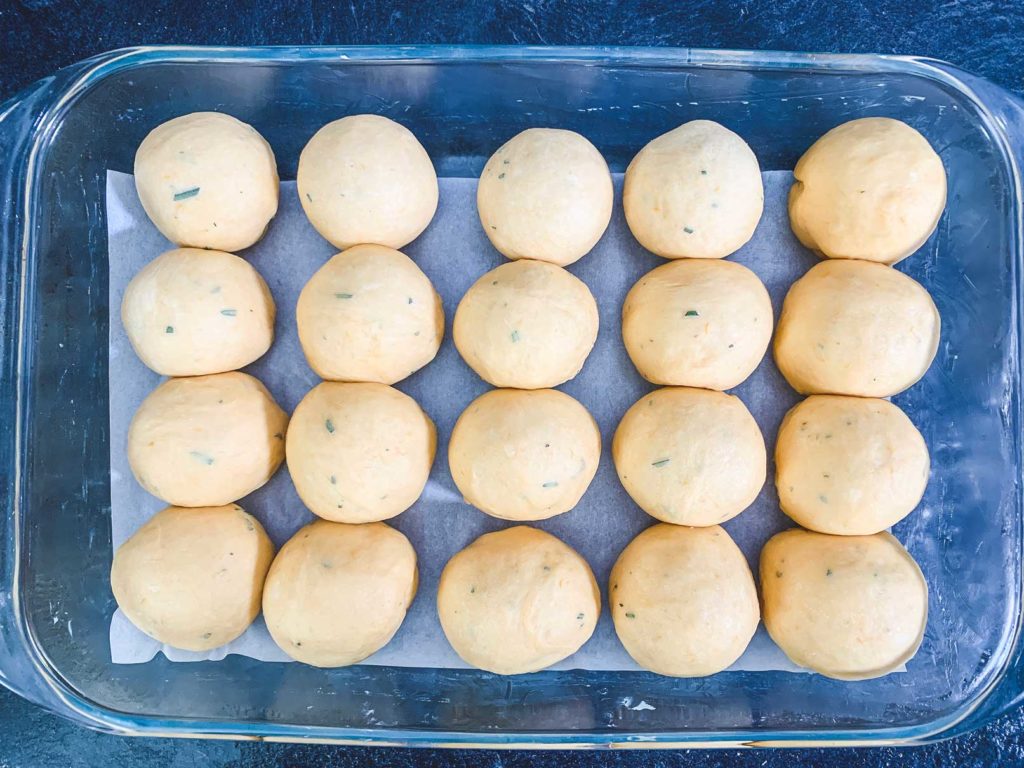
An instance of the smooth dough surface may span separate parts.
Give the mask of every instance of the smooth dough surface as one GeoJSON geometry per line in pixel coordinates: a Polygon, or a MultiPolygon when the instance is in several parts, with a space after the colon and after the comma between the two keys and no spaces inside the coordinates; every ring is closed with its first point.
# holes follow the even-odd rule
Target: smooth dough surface
{"type": "Polygon", "coordinates": [[[722,258],[736,251],[751,238],[762,215],[764,192],[757,158],[742,138],[718,123],[696,119],[652,140],[633,158],[624,176],[623,203],[627,222],[634,236],[647,250],[666,258],[722,258]]]}
{"type": "Polygon", "coordinates": [[[452,432],[449,444],[449,465],[453,480],[468,503],[495,517],[511,520],[541,520],[566,512],[576,505],[594,478],[601,452],[601,435],[596,421],[578,401],[558,390],[525,390],[500,389],[489,391],[472,402],[460,416],[452,432]]]}
{"type": "Polygon", "coordinates": [[[773,640],[793,662],[835,679],[860,680],[882,676],[900,667],[914,656],[921,642],[927,620],[928,588],[920,569],[911,556],[891,534],[883,532],[868,536],[834,536],[792,528],[771,538],[761,552],[760,571],[765,626],[773,640]]]}
{"type": "Polygon", "coordinates": [[[816,141],[799,160],[794,170],[795,181],[789,195],[789,212],[792,229],[802,244],[827,257],[870,260],[887,264],[896,263],[920,248],[935,229],[945,206],[947,185],[942,161],[925,138],[917,131],[899,120],[876,117],[850,121],[832,129],[816,141]]]}
{"type": "Polygon", "coordinates": [[[406,510],[418,499],[426,484],[435,453],[436,434],[433,422],[412,398],[384,384],[324,382],[313,388],[295,408],[287,436],[287,463],[292,480],[303,503],[314,513],[328,520],[350,523],[363,523],[391,518],[406,510]]]}
{"type": "Polygon", "coordinates": [[[274,553],[273,545],[259,522],[236,505],[194,508],[169,507],[156,514],[115,552],[110,576],[112,591],[120,608],[136,627],[161,642],[184,650],[203,651],[224,645],[242,634],[259,614],[264,581],[274,553]]]}
{"type": "Polygon", "coordinates": [[[440,297],[427,277],[412,260],[397,250],[381,245],[358,245],[336,255],[317,271],[301,291],[297,306],[298,335],[309,365],[324,380],[367,381],[391,384],[405,378],[431,361],[437,354],[444,332],[444,316],[440,297]]]}
{"type": "Polygon", "coordinates": [[[134,166],[136,188],[145,211],[163,235],[178,245],[234,252],[249,247],[262,237],[278,208],[279,182],[275,158],[271,147],[253,127],[225,114],[213,112],[197,112],[164,122],[148,134],[137,150],[134,166]]]}
{"type": "Polygon", "coordinates": [[[898,406],[882,399],[816,395],[804,400],[787,413],[779,430],[775,453],[776,485],[782,510],[801,526],[824,533],[844,535],[869,535],[889,528],[912,512],[922,498],[928,480],[930,465],[927,446],[919,431],[898,406]]]}
{"type": "Polygon", "coordinates": [[[331,122],[318,130],[301,152],[297,174],[297,187],[301,203],[311,224],[326,239],[341,250],[362,243],[371,243],[400,248],[412,241],[427,227],[435,213],[439,197],[437,177],[429,156],[415,136],[401,124],[379,115],[353,115],[331,122]]]}
{"type": "Polygon", "coordinates": [[[679,525],[711,526],[737,516],[752,503],[764,485],[766,474],[766,452],[764,441],[756,422],[740,399],[724,393],[694,388],[670,387],[654,391],[637,401],[626,413],[617,428],[612,445],[613,460],[620,480],[631,497],[645,512],[662,521],[679,525]]]}
{"type": "Polygon", "coordinates": [[[586,284],[559,266],[545,262],[525,259],[501,265],[482,276],[471,286],[458,305],[453,324],[454,342],[463,359],[480,377],[494,386],[533,389],[554,387],[578,375],[597,338],[599,322],[597,303],[586,284]]]}
{"type": "Polygon", "coordinates": [[[477,206],[483,229],[496,249],[510,259],[537,259],[564,266],[578,260],[593,248],[609,225],[613,203],[613,187],[610,171],[602,155],[585,137],[572,131],[547,128],[531,128],[516,135],[495,152],[484,167],[477,190],[477,206]]]}
{"type": "Polygon", "coordinates": [[[352,525],[319,520],[299,530],[283,547],[271,566],[263,593],[263,610],[268,630],[279,647],[295,660],[319,667],[339,667],[357,663],[385,646],[398,630],[417,591],[418,577],[416,552],[403,534],[383,523],[352,525]]]}
{"type": "Polygon", "coordinates": [[[626,296],[622,312],[622,335],[628,354],[643,377],[656,384],[689,386],[721,390],[731,389],[746,379],[757,367],[764,356],[771,338],[773,319],[770,297],[758,276],[741,264],[719,260],[677,260],[654,269],[639,280],[626,296]]]}
{"type": "Polygon", "coordinates": [[[451,558],[441,574],[437,599],[438,614],[445,634],[456,653],[471,666],[499,674],[511,675],[539,671],[575,653],[592,635],[600,613],[600,592],[589,565],[578,553],[553,535],[528,526],[518,526],[482,536],[451,558]]]}
{"type": "Polygon", "coordinates": [[[918,282],[898,271],[873,262],[832,259],[817,264],[792,285],[784,301],[774,342],[774,354],[778,367],[792,387],[802,394],[841,394],[871,397],[886,397],[901,392],[916,383],[927,371],[938,349],[941,319],[929,294],[918,282]]]}
{"type": "Polygon", "coordinates": [[[245,496],[266,483],[282,463],[288,417],[261,382],[246,373],[230,372],[205,376],[170,379],[159,386],[145,399],[134,416],[128,431],[128,460],[138,482],[150,493],[176,506],[199,507],[228,504],[245,496]]]}
{"type": "Polygon", "coordinates": [[[125,290],[121,306],[122,323],[135,351],[145,365],[164,376],[193,376],[236,370],[258,359],[269,349],[274,337],[275,304],[265,281],[247,261],[227,252],[186,248],[168,251],[154,259],[135,275],[125,290]]]}
{"type": "Polygon", "coordinates": [[[718,526],[695,528],[661,523],[644,530],[622,552],[612,570],[609,582],[609,601],[617,635],[632,658],[644,668],[660,674],[679,677],[709,676],[727,668],[743,654],[761,620],[756,587],[745,557],[724,529],[718,526]]]}

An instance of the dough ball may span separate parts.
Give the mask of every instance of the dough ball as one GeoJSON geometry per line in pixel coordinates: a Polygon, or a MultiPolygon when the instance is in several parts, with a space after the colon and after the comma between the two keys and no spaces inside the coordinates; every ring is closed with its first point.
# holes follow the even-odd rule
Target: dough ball
{"type": "Polygon", "coordinates": [[[264,582],[274,554],[273,545],[259,522],[236,505],[194,508],[169,507],[156,514],[115,552],[110,577],[113,594],[120,608],[136,627],[161,642],[184,650],[203,651],[221,646],[240,636],[258,615],[264,582]]]}
{"type": "Polygon", "coordinates": [[[801,158],[794,169],[795,180],[789,195],[789,211],[792,230],[805,246],[831,258],[860,259],[890,264],[896,263],[920,248],[935,229],[946,202],[946,174],[940,158],[920,133],[899,120],[875,117],[853,120],[831,130],[815,142],[801,158]]]}
{"type": "Polygon", "coordinates": [[[600,592],[588,564],[577,552],[552,535],[528,526],[518,526],[482,536],[451,559],[442,572],[438,588],[437,607],[444,634],[458,655],[468,664],[498,674],[521,674],[541,670],[574,654],[592,635],[600,613],[600,592]]]}
{"type": "Polygon", "coordinates": [[[186,248],[169,251],[157,257],[136,274],[125,290],[121,306],[122,324],[139,358],[151,369],[164,376],[192,376],[236,370],[255,361],[269,349],[274,337],[275,304],[265,281],[248,262],[227,252],[186,248]]]}
{"type": "Polygon", "coordinates": [[[568,130],[533,128],[519,133],[497,150],[484,167],[477,190],[477,205],[482,226],[495,248],[510,259],[537,259],[564,266],[578,260],[595,246],[610,222],[613,203],[613,187],[610,171],[600,152],[582,135],[568,130]]]}
{"type": "Polygon", "coordinates": [[[318,667],[339,667],[357,663],[384,647],[398,630],[416,593],[418,584],[417,557],[412,545],[403,534],[383,523],[352,525],[319,520],[301,529],[282,547],[268,574],[263,595],[263,610],[268,630],[279,647],[293,659],[318,667]]]}
{"type": "Polygon", "coordinates": [[[279,182],[275,158],[271,147],[253,127],[228,115],[214,112],[198,112],[175,118],[160,125],[146,136],[135,155],[134,173],[137,192],[147,215],[166,238],[179,245],[233,252],[249,247],[262,237],[278,208],[279,182]]]}
{"type": "Polygon", "coordinates": [[[627,223],[635,238],[647,249],[664,258],[722,258],[738,250],[751,238],[763,212],[763,187],[757,158],[742,138],[718,123],[696,119],[652,140],[633,158],[625,174],[623,202],[627,223]]]}
{"type": "Polygon", "coordinates": [[[304,504],[316,514],[328,520],[349,523],[363,523],[391,518],[408,509],[420,496],[426,484],[435,454],[436,436],[434,424],[413,399],[392,387],[381,384],[325,382],[311,389],[295,409],[287,436],[287,464],[294,486],[304,504]]]}
{"type": "Polygon", "coordinates": [[[883,531],[870,536],[832,536],[793,528],[771,538],[761,552],[760,572],[765,626],[774,641],[794,663],[840,680],[862,680],[886,675],[912,658],[921,643],[927,619],[927,585],[917,563],[893,536],[883,531]]]}
{"type": "Polygon", "coordinates": [[[480,377],[494,386],[533,389],[554,387],[577,376],[596,341],[599,322],[597,303],[586,284],[562,268],[546,262],[531,260],[521,260],[502,265],[484,275],[473,284],[458,305],[453,324],[453,334],[456,347],[465,361],[480,377]]]}
{"type": "Polygon", "coordinates": [[[330,380],[367,381],[391,384],[405,378],[431,361],[437,354],[444,332],[444,317],[441,300],[428,278],[413,261],[399,251],[380,245],[358,245],[336,255],[317,271],[303,289],[297,304],[298,335],[309,365],[322,378],[330,380]]]}
{"type": "Polygon", "coordinates": [[[710,526],[737,516],[754,501],[764,484],[766,476],[766,451],[762,435],[752,416],[739,398],[719,392],[692,388],[670,387],[657,390],[641,398],[626,412],[614,435],[612,453],[617,473],[626,491],[645,512],[662,521],[679,525],[710,526]]]}
{"type": "Polygon", "coordinates": [[[879,532],[895,524],[911,512],[921,500],[927,484],[930,467],[928,449],[920,433],[899,407],[882,399],[816,395],[808,398],[788,412],[781,425],[775,450],[776,484],[782,510],[803,527],[824,533],[846,535],[866,535],[879,532]]]}
{"type": "Polygon", "coordinates": [[[265,484],[279,467],[284,456],[284,438],[289,418],[260,381],[245,373],[231,372],[206,376],[170,379],[159,386],[142,402],[130,425],[128,435],[128,460],[138,482],[150,493],[176,506],[197,507],[223,505],[241,498],[265,484]]]}
{"type": "Polygon", "coordinates": [[[449,442],[449,465],[453,479],[468,503],[495,517],[512,520],[542,520],[568,511],[576,505],[594,478],[601,452],[601,438],[597,423],[584,407],[570,396],[555,390],[526,390],[501,389],[490,391],[473,401],[459,417],[449,442]]]}
{"type": "Polygon", "coordinates": [[[848,260],[831,260],[819,263],[793,284],[784,301],[774,342],[775,361],[792,388],[803,394],[829,393],[883,398],[900,392],[915,384],[926,373],[937,351],[940,333],[940,316],[928,292],[912,278],[878,263],[848,260]]]}
{"type": "Polygon", "coordinates": [[[757,591],[745,557],[724,529],[718,526],[698,528],[658,524],[643,531],[623,551],[612,570],[609,583],[609,601],[617,635],[631,657],[644,668],[660,674],[678,677],[698,677],[718,673],[733,664],[746,649],[760,621],[757,591]]]}
{"type": "Polygon", "coordinates": [[[747,268],[734,262],[713,260],[679,260],[658,267],[639,280],[626,296],[622,313],[622,335],[628,354],[643,377],[656,384],[682,385],[720,390],[731,389],[746,379],[758,366],[764,355],[771,337],[773,322],[772,306],[766,289],[757,276],[747,268]]]}
{"type": "Polygon", "coordinates": [[[310,222],[321,235],[340,250],[362,243],[375,243],[399,249],[419,236],[433,218],[438,202],[438,181],[430,157],[414,135],[401,124],[378,115],[353,115],[322,126],[301,151],[297,174],[297,187],[301,203],[310,222]]]}

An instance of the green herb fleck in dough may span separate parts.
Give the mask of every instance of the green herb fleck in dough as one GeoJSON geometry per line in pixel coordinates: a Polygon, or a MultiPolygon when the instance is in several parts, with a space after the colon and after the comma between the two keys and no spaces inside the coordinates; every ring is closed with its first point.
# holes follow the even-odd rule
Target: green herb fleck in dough
{"type": "Polygon", "coordinates": [[[581,612],[576,615],[576,619],[579,620],[583,620],[585,615],[585,614],[581,612]]]}
{"type": "Polygon", "coordinates": [[[197,451],[190,451],[190,456],[196,460],[208,466],[214,464],[214,459],[208,455],[197,451]]]}
{"type": "Polygon", "coordinates": [[[335,433],[335,427],[332,420],[328,417],[325,421],[325,427],[328,433],[335,433]]]}
{"type": "Polygon", "coordinates": [[[823,503],[827,504],[828,500],[827,496],[823,495],[819,495],[819,500],[823,503]]]}
{"type": "Polygon", "coordinates": [[[716,209],[719,207],[718,203],[716,202],[712,202],[711,204],[711,208],[716,209]]]}
{"type": "Polygon", "coordinates": [[[312,202],[312,198],[310,194],[307,191],[306,196],[307,200],[310,202],[312,202]]]}
{"type": "Polygon", "coordinates": [[[407,300],[407,304],[410,305],[414,303],[412,297],[408,297],[407,300]]]}
{"type": "Polygon", "coordinates": [[[823,478],[828,479],[830,479],[830,474],[828,473],[823,473],[823,478]]]}
{"type": "Polygon", "coordinates": [[[687,311],[686,311],[684,316],[687,317],[698,317],[700,313],[696,310],[689,310],[687,311]]]}
{"type": "Polygon", "coordinates": [[[351,299],[354,295],[350,293],[335,293],[335,297],[339,299],[351,299]]]}
{"type": "Polygon", "coordinates": [[[729,350],[730,349],[734,348],[735,345],[732,343],[731,342],[728,346],[729,350]]]}
{"type": "Polygon", "coordinates": [[[549,481],[542,484],[543,489],[544,488],[551,488],[556,487],[558,486],[558,482],[554,481],[549,481]]]}
{"type": "Polygon", "coordinates": [[[212,288],[210,292],[212,294],[217,294],[221,291],[221,287],[222,286],[218,285],[212,288]]]}
{"type": "Polygon", "coordinates": [[[329,479],[332,485],[336,485],[337,483],[337,479],[335,475],[331,475],[329,479]]]}
{"type": "Polygon", "coordinates": [[[551,569],[549,565],[544,565],[543,568],[544,571],[550,571],[551,569]]]}
{"type": "Polygon", "coordinates": [[[200,191],[200,187],[195,187],[173,194],[173,201],[182,201],[197,196],[200,191]]]}
{"type": "Polygon", "coordinates": [[[510,164],[510,160],[506,159],[503,160],[503,165],[507,165],[510,164]]]}
{"type": "Polygon", "coordinates": [[[635,613],[631,612],[626,612],[625,615],[627,618],[634,619],[636,618],[635,613]]]}
{"type": "Polygon", "coordinates": [[[695,230],[693,228],[689,227],[685,227],[684,226],[683,231],[688,234],[693,234],[695,230]]]}
{"type": "Polygon", "coordinates": [[[237,310],[233,309],[222,309],[220,313],[224,316],[233,317],[237,315],[237,310]]]}
{"type": "Polygon", "coordinates": [[[473,594],[475,593],[475,585],[473,585],[472,587],[471,585],[470,593],[473,594]]]}
{"type": "Polygon", "coordinates": [[[169,334],[173,334],[174,332],[174,327],[169,325],[165,327],[165,333],[169,334]]]}
{"type": "Polygon", "coordinates": [[[671,458],[663,458],[655,461],[650,464],[654,467],[658,467],[659,468],[664,466],[671,462],[671,458]]]}
{"type": "Polygon", "coordinates": [[[202,635],[203,639],[210,639],[212,635],[212,633],[211,632],[207,632],[202,635]]]}
{"type": "Polygon", "coordinates": [[[511,341],[514,343],[518,342],[520,337],[518,330],[513,330],[510,335],[511,341]]]}
{"type": "Polygon", "coordinates": [[[708,173],[706,169],[701,169],[700,174],[705,176],[709,174],[708,173]]]}
{"type": "Polygon", "coordinates": [[[826,576],[829,577],[833,574],[832,568],[831,570],[830,568],[826,570],[826,576]]]}
{"type": "Polygon", "coordinates": [[[505,175],[507,175],[503,172],[499,174],[498,177],[499,180],[505,178],[505,175]]]}

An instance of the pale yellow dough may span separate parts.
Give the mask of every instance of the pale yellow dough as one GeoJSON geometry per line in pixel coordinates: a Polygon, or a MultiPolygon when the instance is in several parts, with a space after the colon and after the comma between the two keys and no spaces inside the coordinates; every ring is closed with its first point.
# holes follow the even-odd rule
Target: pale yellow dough
{"type": "Polygon", "coordinates": [[[389,519],[408,509],[419,497],[426,484],[435,453],[436,435],[434,424],[412,397],[384,384],[324,382],[313,388],[295,408],[287,436],[287,462],[292,481],[303,503],[316,514],[328,520],[349,523],[362,523],[389,519]]]}
{"type": "Polygon", "coordinates": [[[365,381],[393,384],[423,367],[436,356],[444,333],[444,317],[441,300],[428,278],[413,261],[399,251],[381,245],[358,245],[336,255],[317,271],[302,290],[297,305],[298,335],[309,365],[324,380],[365,381]]]}
{"type": "Polygon", "coordinates": [[[297,174],[297,187],[300,201],[311,224],[326,239],[341,250],[362,243],[374,243],[399,249],[419,236],[434,216],[439,197],[437,177],[429,156],[415,136],[404,126],[383,116],[365,114],[345,117],[322,126],[301,151],[297,174]]]}
{"type": "Polygon", "coordinates": [[[643,668],[660,674],[678,677],[697,677],[711,675],[726,669],[742,655],[756,630],[760,617],[757,592],[746,558],[724,529],[718,526],[696,528],[657,523],[637,536],[620,555],[609,578],[609,601],[617,635],[632,658],[643,668]]]}
{"type": "Polygon", "coordinates": [[[143,207],[154,224],[167,239],[179,245],[233,252],[249,247],[262,237],[278,208],[279,183],[275,158],[271,147],[253,127],[228,115],[214,112],[197,112],[164,122],[148,134],[137,150],[134,166],[136,188],[143,207]]]}
{"type": "Polygon", "coordinates": [[[839,680],[864,680],[888,674],[911,659],[920,645],[927,621],[928,587],[917,563],[893,536],[884,532],[868,536],[832,536],[793,528],[771,538],[762,550],[760,565],[764,623],[771,637],[794,663],[839,680]]]}
{"type": "Polygon", "coordinates": [[[502,265],[482,276],[471,286],[458,305],[453,324],[454,342],[463,359],[484,380],[497,387],[537,389],[554,387],[574,377],[579,373],[597,338],[599,319],[596,302],[587,285],[559,266],[540,261],[523,259],[502,265]]]}
{"type": "Polygon", "coordinates": [[[662,521],[679,525],[711,526],[737,516],[754,501],[764,484],[766,475],[766,451],[763,438],[756,422],[739,398],[719,392],[693,388],[669,387],[654,391],[637,401],[624,415],[614,435],[612,453],[617,473],[626,491],[645,512],[662,521]]]}
{"type": "Polygon", "coordinates": [[[498,674],[511,675],[539,671],[575,653],[592,635],[600,613],[600,591],[588,564],[577,552],[552,535],[528,526],[518,526],[482,536],[451,558],[441,574],[437,599],[438,613],[445,635],[456,652],[467,664],[498,674]]]}
{"type": "Polygon", "coordinates": [[[460,416],[452,432],[449,447],[449,466],[454,481],[468,503],[495,517],[511,520],[541,520],[566,512],[577,504],[595,476],[601,451],[601,437],[596,421],[578,401],[557,390],[527,390],[500,389],[489,391],[472,402],[460,416]]]}
{"type": "Polygon", "coordinates": [[[288,417],[260,381],[245,373],[231,372],[205,376],[171,379],[158,386],[141,404],[129,427],[127,452],[130,465],[137,480],[148,492],[176,506],[199,507],[222,505],[238,500],[265,484],[282,463],[288,417]]]}
{"type": "Polygon", "coordinates": [[[578,260],[594,247],[608,226],[613,207],[613,187],[610,171],[602,155],[585,137],[572,131],[547,128],[532,128],[518,134],[497,150],[484,167],[477,190],[477,206],[483,229],[496,249],[510,259],[537,259],[565,266],[578,260]]]}
{"type": "Polygon", "coordinates": [[[319,520],[301,529],[281,548],[268,574],[263,594],[263,610],[268,630],[279,647],[293,659],[318,667],[340,667],[357,663],[384,647],[398,630],[417,591],[418,577],[416,552],[403,534],[383,523],[352,525],[319,520]]]}
{"type": "Polygon", "coordinates": [[[110,577],[113,594],[120,608],[136,627],[161,642],[184,650],[203,651],[224,645],[241,635],[258,615],[265,578],[274,554],[273,545],[259,522],[236,505],[194,508],[169,507],[156,514],[115,552],[110,577]]]}
{"type": "Polygon", "coordinates": [[[946,175],[941,159],[919,132],[899,120],[875,117],[853,120],[832,129],[815,142],[800,159],[794,170],[795,181],[790,191],[789,210],[792,229],[802,243],[825,257],[868,260],[889,264],[896,263],[920,248],[935,229],[943,211],[946,199],[946,175]]]}
{"type": "Polygon", "coordinates": [[[804,394],[828,393],[885,398],[909,388],[925,374],[936,354],[940,335],[940,316],[928,292],[912,278],[881,264],[863,261],[832,259],[817,264],[792,285],[784,301],[774,342],[775,363],[793,388],[804,394]]]}

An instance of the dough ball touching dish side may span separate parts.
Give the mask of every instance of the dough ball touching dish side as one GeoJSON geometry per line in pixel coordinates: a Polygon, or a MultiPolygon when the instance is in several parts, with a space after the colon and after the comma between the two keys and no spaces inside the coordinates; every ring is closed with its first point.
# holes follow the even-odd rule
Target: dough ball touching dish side
{"type": "Polygon", "coordinates": [[[572,131],[546,128],[532,128],[518,134],[497,150],[484,167],[477,190],[478,211],[483,229],[496,249],[510,259],[537,259],[565,266],[578,260],[595,246],[609,224],[613,205],[613,187],[610,171],[602,155],[585,137],[572,131]]]}
{"type": "Polygon", "coordinates": [[[164,236],[177,245],[233,252],[249,247],[261,238],[278,208],[279,182],[274,154],[270,146],[253,127],[228,115],[215,112],[199,112],[182,116],[163,123],[149,133],[140,145],[135,157],[134,173],[137,192],[147,215],[164,236]]]}

